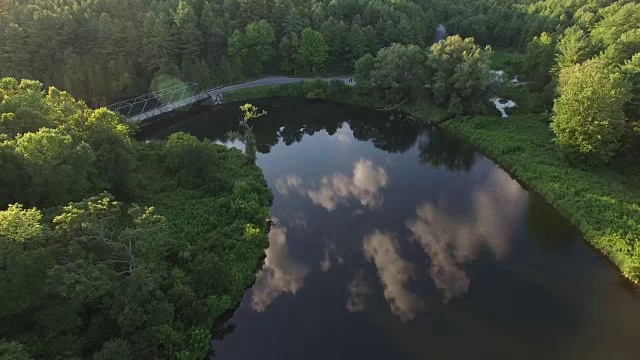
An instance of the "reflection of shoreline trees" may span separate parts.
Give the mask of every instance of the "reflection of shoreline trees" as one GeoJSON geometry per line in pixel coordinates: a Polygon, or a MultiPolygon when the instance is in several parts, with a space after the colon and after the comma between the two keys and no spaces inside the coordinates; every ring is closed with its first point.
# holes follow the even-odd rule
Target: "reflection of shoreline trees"
{"type": "MultiPolygon", "coordinates": [[[[437,168],[442,166],[451,171],[470,170],[475,161],[474,150],[472,146],[437,128],[425,126],[407,115],[399,112],[385,112],[339,103],[316,100],[303,100],[298,98],[280,97],[279,98],[257,99],[252,102],[255,106],[269,113],[251,126],[255,150],[262,154],[268,154],[272,148],[281,142],[288,146],[301,142],[303,138],[324,131],[331,136],[336,134],[345,124],[349,126],[354,139],[363,142],[369,141],[378,149],[391,153],[404,153],[418,143],[419,161],[423,164],[429,164],[437,168]]],[[[228,142],[239,139],[244,141],[245,130],[242,121],[238,127],[237,116],[238,102],[216,108],[215,112],[205,108],[198,114],[189,113],[184,115],[189,118],[168,129],[155,132],[154,137],[163,137],[164,133],[172,132],[177,130],[192,133],[215,141],[228,142]]]]}
{"type": "Polygon", "coordinates": [[[449,171],[469,171],[475,163],[475,151],[471,145],[443,132],[443,131],[437,128],[428,128],[423,131],[418,139],[419,158],[421,164],[426,165],[428,164],[436,168],[444,167],[449,171]]]}
{"type": "Polygon", "coordinates": [[[259,152],[265,154],[270,152],[271,148],[281,142],[288,146],[300,142],[307,135],[311,136],[320,131],[324,131],[329,135],[333,135],[346,124],[352,129],[354,138],[360,141],[371,141],[376,148],[389,152],[400,153],[407,151],[414,145],[421,125],[403,114],[382,112],[335,103],[329,103],[322,101],[303,101],[293,98],[281,98],[275,101],[256,100],[255,105],[266,110],[270,113],[253,126],[254,133],[256,137],[256,147],[259,152]]]}

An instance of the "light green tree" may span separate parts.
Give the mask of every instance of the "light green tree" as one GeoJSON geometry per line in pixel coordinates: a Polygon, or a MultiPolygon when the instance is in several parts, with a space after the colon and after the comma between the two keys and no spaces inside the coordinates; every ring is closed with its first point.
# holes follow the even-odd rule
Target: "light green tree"
{"type": "Polygon", "coordinates": [[[560,74],[558,89],[559,94],[554,103],[551,127],[555,135],[554,141],[569,155],[576,154],[607,161],[619,147],[619,142],[624,130],[625,121],[624,106],[629,97],[628,85],[621,74],[601,60],[590,60],[562,70],[560,74]]]}
{"type": "Polygon", "coordinates": [[[553,66],[555,58],[555,47],[553,39],[551,35],[545,32],[535,37],[527,46],[523,65],[523,69],[535,88],[539,90],[543,89],[551,80],[550,72],[553,66]]]}
{"type": "Polygon", "coordinates": [[[585,61],[594,55],[594,50],[588,35],[581,29],[575,26],[566,29],[562,36],[559,39],[556,48],[556,61],[555,70],[558,74],[563,69],[585,61]]]}
{"type": "Polygon", "coordinates": [[[264,110],[260,112],[257,107],[249,103],[239,107],[242,113],[240,122],[243,127],[243,140],[245,144],[245,153],[249,162],[255,163],[257,156],[256,140],[255,135],[253,132],[253,127],[248,123],[252,120],[254,120],[267,114],[264,110]]]}
{"type": "Polygon", "coordinates": [[[43,230],[41,223],[42,216],[39,210],[35,209],[26,209],[20,204],[11,204],[6,211],[0,211],[0,247],[6,250],[7,242],[20,243],[33,239],[41,235],[43,230]]]}
{"type": "Polygon", "coordinates": [[[266,20],[261,20],[247,25],[244,33],[237,30],[232,35],[229,40],[229,54],[232,62],[239,64],[239,69],[242,74],[249,75],[258,75],[263,73],[265,67],[271,60],[274,54],[274,45],[275,39],[273,30],[270,24],[266,20]]]}
{"type": "Polygon", "coordinates": [[[328,60],[328,49],[322,34],[309,28],[307,28],[302,31],[302,35],[300,39],[300,43],[297,54],[297,62],[304,73],[316,74],[324,68],[328,60]]]}

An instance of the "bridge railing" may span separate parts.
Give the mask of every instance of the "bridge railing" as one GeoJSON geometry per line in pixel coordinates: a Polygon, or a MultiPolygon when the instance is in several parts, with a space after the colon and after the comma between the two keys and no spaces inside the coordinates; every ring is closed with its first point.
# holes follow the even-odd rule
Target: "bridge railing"
{"type": "MultiPolygon", "coordinates": [[[[186,105],[185,101],[190,100],[194,97],[199,97],[201,90],[199,84],[191,82],[187,83],[183,83],[169,87],[147,94],[116,103],[108,106],[108,109],[121,114],[130,119],[134,119],[137,121],[155,116],[167,111],[166,107],[173,108],[186,105]]],[[[196,100],[190,102],[198,101],[196,100]]]]}

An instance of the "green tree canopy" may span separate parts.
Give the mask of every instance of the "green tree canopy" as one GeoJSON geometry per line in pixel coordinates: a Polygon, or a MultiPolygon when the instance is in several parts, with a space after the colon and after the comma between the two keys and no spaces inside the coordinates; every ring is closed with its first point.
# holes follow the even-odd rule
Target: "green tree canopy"
{"type": "Polygon", "coordinates": [[[328,57],[328,49],[322,34],[309,28],[305,28],[302,32],[296,58],[297,62],[304,73],[315,74],[322,70],[327,63],[328,57]]]}
{"type": "Polygon", "coordinates": [[[559,86],[559,96],[554,103],[551,127],[555,135],[555,142],[565,151],[570,154],[579,154],[607,161],[619,147],[619,142],[624,130],[625,119],[624,110],[625,103],[629,96],[628,86],[619,72],[602,61],[598,60],[589,60],[582,64],[578,64],[565,69],[560,73],[559,86]]]}
{"type": "Polygon", "coordinates": [[[551,76],[550,72],[554,64],[555,56],[555,45],[552,36],[545,32],[535,37],[528,45],[525,54],[523,69],[536,89],[541,90],[551,81],[551,76]]]}
{"type": "Polygon", "coordinates": [[[31,107],[41,116],[40,128],[26,127],[20,122],[4,122],[0,136],[0,196],[0,340],[0,357],[9,359],[34,358],[204,358],[209,348],[211,321],[233,306],[245,288],[255,280],[255,271],[267,241],[268,208],[271,198],[260,170],[241,152],[184,134],[174,134],[165,142],[139,143],[132,139],[132,129],[117,115],[105,109],[91,110],[85,104],[54,88],[45,93],[38,82],[0,79],[1,114],[5,120],[31,107]]]}
{"type": "Polygon", "coordinates": [[[594,50],[588,35],[581,29],[576,26],[567,28],[559,40],[556,49],[557,53],[556,58],[556,72],[558,72],[565,68],[582,62],[590,58],[594,55],[594,50]]]}
{"type": "Polygon", "coordinates": [[[369,91],[381,102],[395,105],[401,102],[416,100],[421,93],[425,83],[424,64],[425,57],[422,49],[414,45],[393,44],[389,47],[380,50],[375,58],[367,54],[356,63],[356,84],[360,87],[369,91]]]}
{"type": "Polygon", "coordinates": [[[275,40],[273,29],[269,23],[265,20],[261,20],[247,25],[244,34],[236,30],[229,40],[229,56],[240,65],[239,69],[242,73],[254,75],[258,75],[262,74],[266,66],[270,63],[275,52],[274,48],[275,40]]]}
{"type": "Polygon", "coordinates": [[[470,113],[479,111],[483,102],[486,101],[488,87],[490,83],[489,60],[491,52],[489,47],[483,48],[475,44],[474,38],[463,38],[456,35],[447,38],[431,46],[427,54],[426,65],[427,77],[431,94],[436,104],[448,106],[455,109],[455,113],[470,113]]]}

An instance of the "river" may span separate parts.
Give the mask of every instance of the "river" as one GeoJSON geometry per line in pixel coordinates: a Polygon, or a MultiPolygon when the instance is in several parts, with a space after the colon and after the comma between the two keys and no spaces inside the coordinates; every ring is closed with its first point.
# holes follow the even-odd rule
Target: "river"
{"type": "MultiPolygon", "coordinates": [[[[604,258],[586,246],[579,232],[539,196],[525,189],[498,166],[465,143],[436,128],[423,125],[402,114],[317,100],[275,98],[251,101],[269,114],[255,121],[253,129],[258,151],[257,160],[276,198],[271,209],[274,220],[264,266],[232,317],[224,323],[219,338],[212,343],[216,359],[265,360],[320,359],[640,359],[640,300],[637,293],[604,258]]],[[[143,131],[147,138],[163,138],[179,130],[242,148],[242,142],[231,141],[227,133],[238,128],[239,103],[216,108],[205,106],[154,123],[143,131]]]]}

